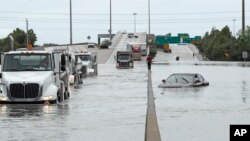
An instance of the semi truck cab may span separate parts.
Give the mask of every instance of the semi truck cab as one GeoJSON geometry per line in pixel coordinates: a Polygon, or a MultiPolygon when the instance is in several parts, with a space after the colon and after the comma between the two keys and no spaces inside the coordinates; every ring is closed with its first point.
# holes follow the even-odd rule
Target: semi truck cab
{"type": "Polygon", "coordinates": [[[117,55],[115,57],[116,63],[116,67],[119,68],[133,68],[134,66],[132,52],[130,51],[117,51],[117,55]]]}
{"type": "Polygon", "coordinates": [[[27,50],[25,51],[12,51],[2,54],[1,55],[1,60],[0,83],[0,103],[55,103],[60,102],[69,97],[68,82],[68,74],[66,71],[66,56],[61,52],[54,52],[31,50],[27,50]]]}

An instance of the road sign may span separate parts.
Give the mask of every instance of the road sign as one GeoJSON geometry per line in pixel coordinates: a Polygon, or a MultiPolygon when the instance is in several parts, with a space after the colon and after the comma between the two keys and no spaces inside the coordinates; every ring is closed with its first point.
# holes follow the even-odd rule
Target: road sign
{"type": "Polygon", "coordinates": [[[247,51],[243,51],[242,54],[242,58],[244,59],[248,58],[248,52],[247,51]]]}

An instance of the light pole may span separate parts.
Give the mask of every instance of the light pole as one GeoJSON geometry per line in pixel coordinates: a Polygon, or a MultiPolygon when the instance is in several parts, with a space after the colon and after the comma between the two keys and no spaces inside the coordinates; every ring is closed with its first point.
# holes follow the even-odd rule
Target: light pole
{"type": "Polygon", "coordinates": [[[242,0],[242,33],[244,36],[245,32],[245,0],[242,0]]]}
{"type": "Polygon", "coordinates": [[[110,27],[109,31],[110,35],[110,43],[112,39],[112,5],[111,0],[110,1],[110,27]]]}
{"type": "Polygon", "coordinates": [[[29,44],[29,40],[28,31],[29,30],[28,23],[28,19],[26,19],[26,46],[27,48],[29,44]]]}
{"type": "Polygon", "coordinates": [[[71,46],[73,42],[72,39],[73,41],[72,36],[72,4],[71,0],[70,1],[70,44],[71,46]]]}
{"type": "Polygon", "coordinates": [[[233,19],[233,26],[234,36],[235,38],[235,23],[236,19],[233,19]]]}
{"type": "Polygon", "coordinates": [[[151,31],[150,26],[150,0],[148,0],[148,24],[149,28],[148,26],[149,34],[150,36],[150,29],[151,31]]]}
{"type": "Polygon", "coordinates": [[[134,17],[134,35],[136,32],[136,17],[137,13],[133,13],[134,17]]]}

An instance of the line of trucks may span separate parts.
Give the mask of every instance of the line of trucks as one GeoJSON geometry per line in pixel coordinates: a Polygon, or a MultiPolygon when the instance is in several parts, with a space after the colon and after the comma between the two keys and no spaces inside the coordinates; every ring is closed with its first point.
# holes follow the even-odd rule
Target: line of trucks
{"type": "Polygon", "coordinates": [[[69,52],[68,47],[64,48],[63,47],[50,49],[48,48],[37,48],[39,47],[31,49],[21,49],[4,53],[1,53],[0,84],[0,103],[50,103],[50,104],[62,102],[70,97],[69,84],[77,84],[79,80],[85,76],[90,75],[98,75],[97,68],[96,55],[89,52],[85,52],[75,53],[69,52]]]}
{"type": "Polygon", "coordinates": [[[133,68],[134,66],[134,60],[139,60],[139,61],[141,60],[141,56],[145,56],[147,55],[147,51],[146,44],[140,43],[128,43],[127,46],[126,51],[117,51],[116,56],[115,54],[116,66],[118,68],[133,68]]]}

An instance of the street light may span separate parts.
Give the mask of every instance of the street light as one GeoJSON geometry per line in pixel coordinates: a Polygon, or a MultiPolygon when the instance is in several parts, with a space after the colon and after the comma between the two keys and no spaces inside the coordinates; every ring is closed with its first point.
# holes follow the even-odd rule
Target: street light
{"type": "Polygon", "coordinates": [[[245,32],[245,0],[242,0],[242,33],[244,36],[245,32]]]}
{"type": "Polygon", "coordinates": [[[149,28],[148,26],[149,34],[150,36],[150,0],[148,0],[148,24],[149,28]]]}
{"type": "Polygon", "coordinates": [[[26,19],[26,47],[28,47],[29,43],[29,38],[28,33],[29,29],[28,24],[29,26],[28,19],[26,19]]]}
{"type": "Polygon", "coordinates": [[[136,17],[137,13],[133,13],[134,17],[134,35],[136,32],[136,17]]]}
{"type": "Polygon", "coordinates": [[[109,31],[110,35],[110,43],[112,39],[112,5],[111,0],[110,1],[110,27],[109,31]]]}

